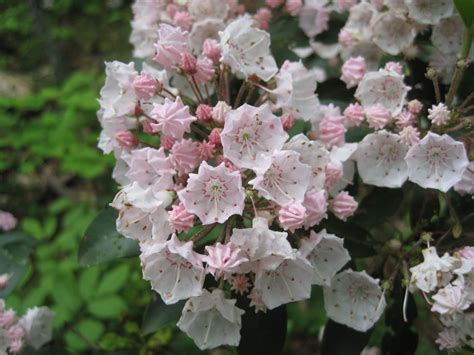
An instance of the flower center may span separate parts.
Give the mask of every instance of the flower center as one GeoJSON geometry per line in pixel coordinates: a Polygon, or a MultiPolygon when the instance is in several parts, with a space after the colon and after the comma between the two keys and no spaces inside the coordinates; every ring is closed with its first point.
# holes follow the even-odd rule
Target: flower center
{"type": "Polygon", "coordinates": [[[227,189],[224,184],[220,179],[216,178],[210,178],[206,184],[206,195],[211,199],[215,200],[219,200],[223,198],[225,196],[227,189]]]}

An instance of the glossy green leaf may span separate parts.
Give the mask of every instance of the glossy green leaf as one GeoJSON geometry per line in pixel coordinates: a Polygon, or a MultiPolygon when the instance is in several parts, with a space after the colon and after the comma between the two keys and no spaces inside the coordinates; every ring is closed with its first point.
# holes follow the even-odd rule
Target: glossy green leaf
{"type": "Polygon", "coordinates": [[[115,222],[117,217],[117,213],[112,207],[108,207],[101,211],[88,228],[81,242],[79,250],[79,259],[81,266],[87,266],[105,262],[120,258],[126,257],[137,256],[139,253],[138,242],[124,237],[117,232],[115,222]]]}
{"type": "Polygon", "coordinates": [[[0,248],[8,252],[12,257],[16,259],[25,260],[30,254],[32,250],[36,243],[35,239],[24,233],[19,231],[11,232],[0,234],[0,248]]]}
{"type": "Polygon", "coordinates": [[[454,0],[454,3],[466,27],[471,29],[471,31],[473,31],[474,21],[474,0],[454,0]]]}
{"type": "Polygon", "coordinates": [[[180,317],[185,301],[181,301],[177,303],[172,305],[165,305],[159,296],[154,295],[153,299],[148,305],[143,317],[142,326],[142,331],[144,335],[150,334],[166,326],[171,325],[176,323],[180,317]]]}
{"type": "Polygon", "coordinates": [[[27,269],[26,263],[23,263],[17,259],[14,258],[10,253],[3,249],[0,249],[0,274],[9,274],[10,278],[8,283],[6,287],[0,291],[0,298],[4,298],[12,292],[15,287],[21,280],[27,269]]]}

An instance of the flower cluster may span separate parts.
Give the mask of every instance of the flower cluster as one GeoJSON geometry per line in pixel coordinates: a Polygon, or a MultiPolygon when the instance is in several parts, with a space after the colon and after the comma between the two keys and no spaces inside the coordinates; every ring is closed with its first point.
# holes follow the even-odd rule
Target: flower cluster
{"type": "Polygon", "coordinates": [[[52,325],[54,313],[46,307],[37,307],[29,309],[21,318],[18,318],[14,310],[5,308],[4,300],[0,300],[0,353],[4,354],[8,353],[17,354],[21,352],[25,344],[37,350],[50,341],[52,336],[52,325]]]}
{"type": "Polygon", "coordinates": [[[474,348],[474,342],[472,336],[474,332],[474,314],[471,307],[474,301],[474,247],[465,247],[450,255],[446,253],[440,258],[434,246],[423,250],[423,262],[410,269],[411,275],[410,288],[411,292],[418,290],[424,293],[427,300],[431,306],[431,310],[441,322],[444,328],[440,333],[436,342],[442,350],[446,349],[451,351],[460,348],[464,345],[474,348]]]}

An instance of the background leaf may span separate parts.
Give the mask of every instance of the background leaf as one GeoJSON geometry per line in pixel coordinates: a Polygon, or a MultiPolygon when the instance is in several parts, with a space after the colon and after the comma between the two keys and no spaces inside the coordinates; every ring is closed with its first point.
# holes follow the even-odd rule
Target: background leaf
{"type": "Polygon", "coordinates": [[[142,331],[144,335],[150,334],[164,327],[169,325],[173,325],[179,320],[185,301],[181,301],[177,303],[172,305],[168,305],[164,304],[160,297],[156,295],[154,295],[152,300],[147,307],[144,314],[142,324],[142,331]]]}
{"type": "Polygon", "coordinates": [[[371,335],[371,331],[365,332],[365,333],[357,331],[344,325],[337,323],[331,320],[329,320],[326,325],[324,332],[322,343],[321,355],[360,355],[361,352],[367,344],[371,335]]]}

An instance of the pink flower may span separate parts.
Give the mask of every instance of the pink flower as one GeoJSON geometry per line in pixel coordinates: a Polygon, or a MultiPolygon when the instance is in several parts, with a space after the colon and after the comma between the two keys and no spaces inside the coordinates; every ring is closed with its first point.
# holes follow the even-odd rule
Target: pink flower
{"type": "Polygon", "coordinates": [[[391,118],[390,112],[386,109],[380,104],[376,104],[371,106],[366,109],[366,116],[369,123],[369,127],[376,129],[381,129],[390,122],[391,118]]]}
{"type": "Polygon", "coordinates": [[[344,111],[344,116],[349,124],[349,125],[354,126],[358,126],[362,123],[365,118],[365,115],[363,107],[358,103],[354,103],[356,104],[350,104],[344,111]]]}
{"type": "Polygon", "coordinates": [[[199,150],[200,158],[203,160],[208,160],[214,157],[215,151],[215,145],[211,143],[204,140],[203,142],[199,143],[199,150]]]}
{"type": "Polygon", "coordinates": [[[306,1],[304,6],[301,10],[299,18],[299,26],[305,33],[309,37],[313,37],[323,32],[328,29],[329,20],[330,16],[330,10],[321,3],[317,1],[309,2],[306,1]]]}
{"type": "Polygon", "coordinates": [[[339,33],[338,36],[338,41],[341,45],[345,47],[349,47],[355,44],[356,40],[354,33],[348,30],[343,28],[339,33]]]}
{"type": "Polygon", "coordinates": [[[210,106],[205,104],[201,104],[197,107],[196,112],[196,116],[199,121],[210,121],[212,118],[212,112],[213,108],[210,106]]]}
{"type": "Polygon", "coordinates": [[[0,327],[7,329],[14,325],[17,320],[16,315],[16,314],[13,310],[9,309],[1,311],[0,312],[0,327]]]}
{"type": "Polygon", "coordinates": [[[169,136],[165,135],[161,135],[160,140],[160,146],[165,149],[168,150],[172,149],[173,145],[175,144],[176,140],[169,136]]]}
{"type": "Polygon", "coordinates": [[[428,119],[431,120],[432,124],[436,126],[440,126],[446,124],[450,118],[450,112],[446,105],[444,103],[440,103],[437,105],[433,105],[431,109],[428,109],[428,119]]]}
{"type": "Polygon", "coordinates": [[[474,259],[474,247],[471,247],[467,246],[460,250],[459,251],[459,255],[464,259],[474,259]]]}
{"type": "Polygon", "coordinates": [[[173,23],[178,26],[182,29],[188,32],[191,28],[193,23],[193,18],[191,14],[189,12],[185,11],[177,11],[174,16],[173,19],[173,23]]]}
{"type": "Polygon", "coordinates": [[[357,209],[358,205],[354,198],[344,191],[343,191],[336,195],[332,201],[330,201],[329,207],[332,213],[338,218],[344,221],[346,221],[348,217],[352,216],[357,209]]]}
{"type": "Polygon", "coordinates": [[[269,8],[273,9],[278,7],[283,4],[284,0],[266,0],[265,3],[269,8]]]}
{"type": "Polygon", "coordinates": [[[298,16],[300,13],[303,6],[303,4],[302,0],[287,0],[286,3],[286,8],[290,15],[294,16],[298,16]]]}
{"type": "Polygon", "coordinates": [[[338,9],[341,11],[344,11],[351,10],[349,9],[358,3],[358,0],[336,0],[336,4],[338,9]]]}
{"type": "Polygon", "coordinates": [[[193,171],[197,168],[201,161],[199,150],[199,143],[190,139],[184,139],[180,141],[175,143],[172,148],[170,158],[173,165],[180,175],[183,175],[193,171]]]}
{"type": "Polygon", "coordinates": [[[325,144],[329,146],[340,145],[344,143],[345,139],[345,134],[346,130],[343,123],[343,116],[331,116],[324,119],[320,122],[319,127],[319,137],[325,144]]]}
{"type": "Polygon", "coordinates": [[[188,51],[188,39],[189,35],[187,31],[182,31],[179,27],[175,27],[167,24],[160,24],[158,31],[158,42],[155,44],[156,52],[153,60],[162,65],[167,69],[171,69],[179,63],[181,62],[181,53],[184,53],[188,51]]]}
{"type": "Polygon", "coordinates": [[[407,105],[408,111],[414,114],[418,114],[423,108],[423,106],[421,102],[415,99],[410,101],[409,101],[407,105]]]}
{"type": "Polygon", "coordinates": [[[340,79],[346,83],[347,88],[351,88],[357,86],[364,76],[366,71],[366,67],[365,58],[358,56],[360,57],[352,57],[347,60],[343,65],[341,70],[342,74],[340,79]]]}
{"type": "Polygon", "coordinates": [[[222,146],[221,139],[221,129],[219,128],[213,128],[210,133],[208,137],[210,143],[211,143],[218,147],[221,146],[222,146]]]}
{"type": "Polygon", "coordinates": [[[326,190],[331,190],[331,189],[342,177],[343,173],[341,164],[337,165],[337,164],[330,163],[326,166],[325,173],[325,181],[324,186],[326,190]]]}
{"type": "Polygon", "coordinates": [[[440,314],[451,314],[461,313],[470,307],[470,302],[466,298],[466,294],[464,288],[459,286],[454,286],[450,284],[449,285],[439,290],[432,298],[435,301],[431,309],[432,312],[436,312],[440,314]]]}
{"type": "Polygon", "coordinates": [[[180,68],[187,74],[192,75],[196,74],[197,70],[197,59],[191,54],[187,52],[181,54],[181,63],[180,68]]]}
{"type": "Polygon", "coordinates": [[[134,78],[132,85],[137,95],[140,99],[147,100],[154,96],[160,86],[158,81],[151,75],[147,73],[142,73],[134,78]]]}
{"type": "Polygon", "coordinates": [[[213,246],[206,246],[205,248],[208,254],[208,255],[202,257],[203,261],[207,263],[207,271],[213,275],[217,278],[221,277],[223,273],[232,273],[238,271],[239,265],[243,263],[249,261],[244,256],[240,248],[236,246],[231,242],[225,244],[217,243],[213,246]]]}
{"type": "Polygon", "coordinates": [[[237,294],[243,295],[248,292],[251,286],[249,279],[246,275],[242,274],[237,274],[231,278],[231,290],[237,294]]]}
{"type": "Polygon", "coordinates": [[[131,132],[127,130],[123,130],[121,131],[120,131],[115,134],[115,138],[121,148],[128,148],[137,146],[139,142],[137,137],[131,132]]]}
{"type": "Polygon", "coordinates": [[[154,134],[153,128],[152,126],[153,120],[146,118],[143,122],[143,132],[147,134],[152,135],[154,134]]]}
{"type": "Polygon", "coordinates": [[[173,18],[178,11],[179,11],[179,7],[177,5],[173,4],[168,4],[166,8],[166,13],[170,16],[168,17],[173,18]]]}
{"type": "Polygon", "coordinates": [[[150,114],[151,118],[157,123],[150,123],[155,133],[159,131],[175,139],[182,139],[185,132],[190,132],[190,124],[197,119],[189,113],[189,107],[183,104],[179,96],[174,102],[166,98],[164,104],[154,104],[154,107],[150,114]]]}
{"type": "Polygon", "coordinates": [[[23,342],[21,338],[16,338],[10,342],[9,350],[12,354],[16,354],[20,353],[23,347],[23,342]]]}
{"type": "Polygon", "coordinates": [[[322,219],[327,218],[327,208],[328,204],[326,191],[322,190],[317,192],[313,192],[306,194],[304,199],[303,204],[306,210],[305,220],[304,225],[306,229],[311,228],[311,227],[320,223],[322,219]]]}
{"type": "Polygon", "coordinates": [[[403,67],[399,62],[387,62],[385,65],[384,69],[388,71],[391,71],[397,74],[402,75],[403,67]]]}
{"type": "Polygon", "coordinates": [[[229,217],[235,214],[241,215],[244,208],[245,193],[242,187],[241,176],[239,172],[229,172],[223,163],[216,167],[212,167],[204,161],[200,166],[197,174],[190,174],[187,186],[182,190],[178,192],[178,196],[185,206],[188,211],[197,215],[201,220],[203,224],[222,223],[226,221],[229,217]]]}
{"type": "Polygon", "coordinates": [[[420,133],[417,128],[416,128],[412,126],[408,126],[403,128],[401,132],[399,134],[401,138],[401,142],[407,145],[411,146],[419,142],[420,138],[420,133]]]}
{"type": "Polygon", "coordinates": [[[269,23],[271,19],[271,10],[267,8],[261,8],[255,13],[254,17],[259,24],[259,27],[264,30],[268,30],[269,26],[269,23]]]}
{"type": "Polygon", "coordinates": [[[219,44],[216,40],[208,38],[203,43],[203,53],[207,58],[211,59],[214,64],[220,63],[219,62],[219,60],[221,56],[221,51],[219,45],[219,44]]]}
{"type": "Polygon", "coordinates": [[[211,80],[215,73],[212,60],[206,57],[198,59],[196,67],[196,73],[193,75],[198,85],[199,84],[203,84],[211,80]]]}
{"type": "Polygon", "coordinates": [[[414,114],[407,110],[402,110],[402,112],[396,116],[395,117],[395,121],[398,127],[402,128],[405,127],[413,125],[416,121],[416,118],[414,114]]]}
{"type": "Polygon", "coordinates": [[[291,202],[283,206],[282,206],[279,212],[279,221],[284,230],[289,230],[293,232],[297,229],[302,227],[305,221],[305,216],[306,210],[304,206],[300,203],[291,202]]]}
{"type": "Polygon", "coordinates": [[[292,127],[295,121],[293,115],[290,113],[285,113],[280,117],[284,130],[287,131],[292,127]]]}
{"type": "Polygon", "coordinates": [[[17,220],[11,213],[3,211],[0,211],[0,229],[7,231],[14,229],[16,226],[18,221],[17,220]]]}
{"type": "Polygon", "coordinates": [[[456,330],[452,328],[447,328],[442,331],[443,332],[438,333],[438,337],[435,341],[439,346],[441,350],[453,350],[462,346],[462,344],[459,338],[459,336],[456,330]]]}
{"type": "Polygon", "coordinates": [[[218,101],[218,102],[214,108],[213,107],[212,117],[216,122],[220,124],[224,124],[227,115],[231,110],[232,108],[223,101],[218,101]]]}
{"type": "Polygon", "coordinates": [[[188,212],[182,202],[178,204],[172,206],[172,210],[169,213],[169,222],[172,229],[179,233],[183,232],[187,232],[190,228],[194,226],[194,215],[188,212]]]}

